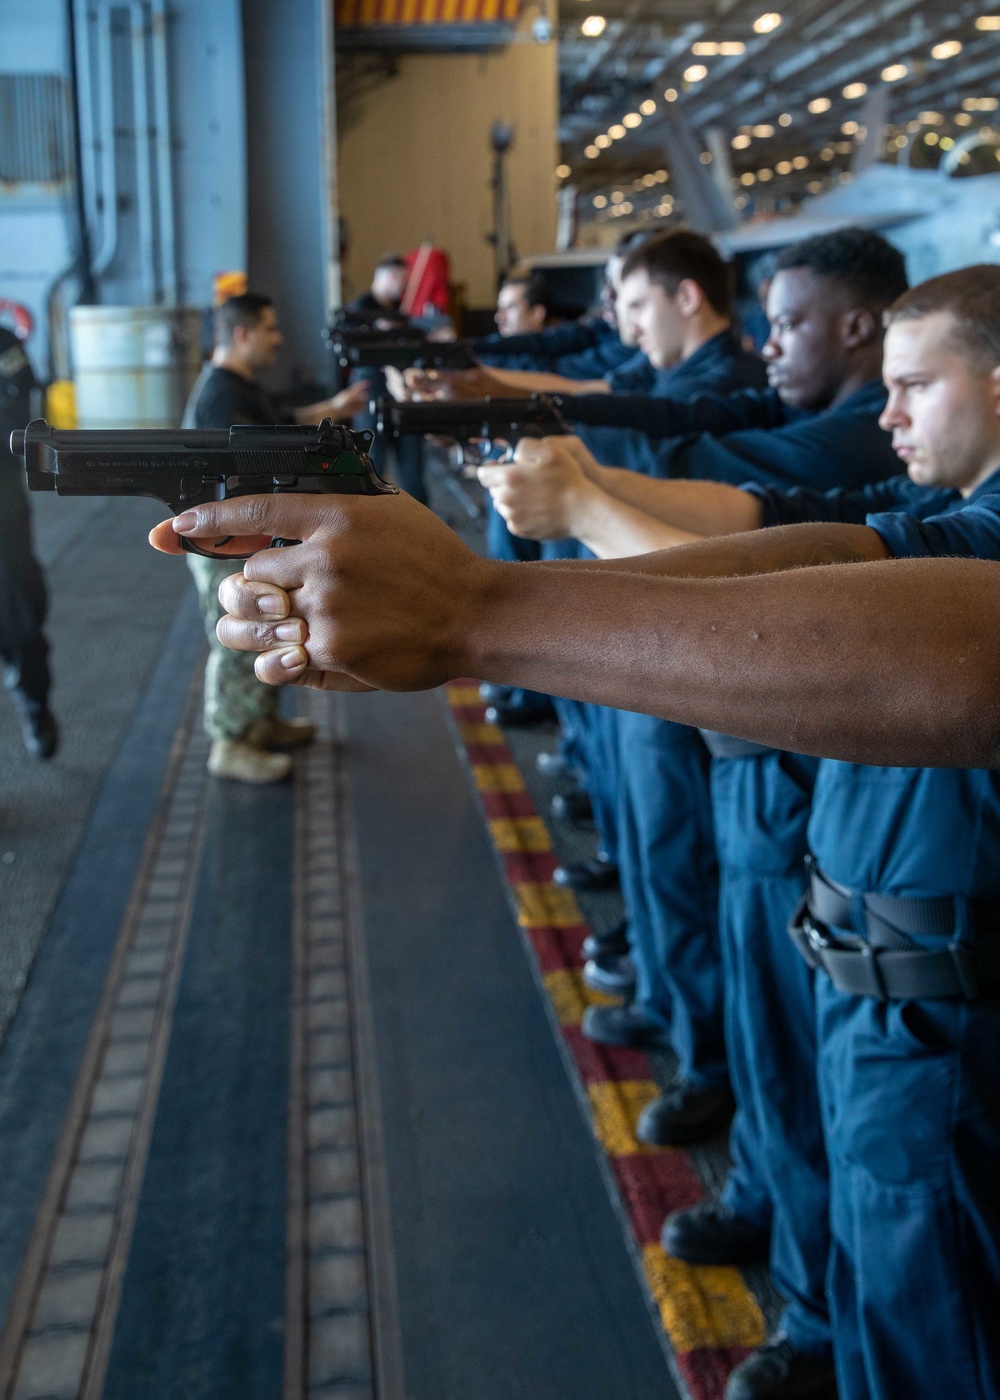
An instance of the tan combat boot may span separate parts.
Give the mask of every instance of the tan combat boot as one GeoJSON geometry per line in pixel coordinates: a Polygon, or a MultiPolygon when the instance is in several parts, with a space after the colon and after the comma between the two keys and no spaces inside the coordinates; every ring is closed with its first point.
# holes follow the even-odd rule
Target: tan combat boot
{"type": "Polygon", "coordinates": [[[208,762],[208,771],[216,777],[254,784],[265,784],[278,782],[287,778],[292,768],[292,760],[288,755],[269,753],[243,740],[238,741],[219,739],[213,741],[208,762]]]}
{"type": "Polygon", "coordinates": [[[274,749],[300,747],[312,742],[315,736],[316,726],[312,720],[304,717],[297,717],[290,719],[276,716],[254,724],[244,737],[245,741],[261,749],[274,749]]]}

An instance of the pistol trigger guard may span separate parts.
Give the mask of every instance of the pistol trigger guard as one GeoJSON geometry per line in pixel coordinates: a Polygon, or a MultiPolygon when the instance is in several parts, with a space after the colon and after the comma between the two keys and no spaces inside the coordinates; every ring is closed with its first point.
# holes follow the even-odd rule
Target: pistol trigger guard
{"type": "MultiPolygon", "coordinates": [[[[201,548],[187,537],[182,536],[180,542],[183,551],[214,560],[232,561],[236,564],[253,556],[249,554],[242,555],[230,554],[217,554],[201,548]]],[[[226,543],[234,537],[228,536],[217,542],[221,544],[226,543]]]]}

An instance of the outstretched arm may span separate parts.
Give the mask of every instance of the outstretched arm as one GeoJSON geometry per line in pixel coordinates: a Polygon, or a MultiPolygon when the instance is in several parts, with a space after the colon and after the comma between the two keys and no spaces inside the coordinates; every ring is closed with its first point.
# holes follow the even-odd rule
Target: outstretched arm
{"type": "Polygon", "coordinates": [[[483,466],[478,478],[490,491],[497,509],[515,535],[536,539],[577,538],[602,559],[629,556],[668,548],[705,537],[757,529],[762,519],[761,503],[753,495],[720,483],[656,480],[600,466],[581,441],[573,436],[523,440],[518,446],[513,464],[483,466]]]}
{"type": "Polygon", "coordinates": [[[673,551],[686,577],[644,574],[647,559],[571,569],[487,561],[471,553],[437,518],[405,496],[380,498],[251,497],[199,507],[155,529],[155,545],[177,553],[180,534],[215,540],[233,534],[233,551],[259,546],[267,536],[303,539],[301,545],[257,554],[222,589],[229,616],[219,625],[222,640],[238,649],[262,651],[257,674],[273,683],[310,683],[334,689],[423,689],[465,675],[537,689],[707,727],[779,747],[867,763],[1000,767],[1000,572],[996,564],[954,559],[882,562],[796,569],[742,578],[694,577],[725,540],[673,551]]]}

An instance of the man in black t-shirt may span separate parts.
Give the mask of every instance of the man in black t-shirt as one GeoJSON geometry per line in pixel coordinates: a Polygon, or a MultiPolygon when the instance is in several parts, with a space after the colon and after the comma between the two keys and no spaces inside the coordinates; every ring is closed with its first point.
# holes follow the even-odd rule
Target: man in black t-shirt
{"type": "MultiPolygon", "coordinates": [[[[310,742],[315,728],[307,718],[284,719],[278,714],[276,692],[256,680],[251,657],[240,656],[220,646],[214,631],[221,612],[218,600],[218,584],[233,572],[233,562],[188,555],[188,563],[196,583],[210,651],[205,677],[204,726],[212,741],[208,768],[216,776],[254,783],[278,782],[290,773],[290,757],[269,750],[310,742]]],[[[220,429],[239,424],[267,426],[283,422],[316,423],[325,418],[347,419],[367,402],[368,385],[360,381],[334,397],[282,415],[256,379],[258,373],[272,364],[282,339],[274,306],[266,297],[246,294],[226,300],[214,313],[214,354],[202,371],[189,397],[182,422],[185,428],[220,429]]]]}
{"type": "Polygon", "coordinates": [[[48,704],[50,681],[47,642],[42,629],[48,604],[42,571],[32,551],[30,519],[22,465],[9,451],[10,432],[26,426],[30,417],[30,394],[37,385],[28,359],[16,335],[0,327],[0,654],[5,684],[18,707],[25,746],[34,757],[47,760],[57,751],[58,731],[48,704]]]}

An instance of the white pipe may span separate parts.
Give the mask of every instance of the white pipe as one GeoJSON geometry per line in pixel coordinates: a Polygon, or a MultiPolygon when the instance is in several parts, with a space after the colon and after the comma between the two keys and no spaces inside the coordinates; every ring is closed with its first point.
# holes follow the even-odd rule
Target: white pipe
{"type": "Polygon", "coordinates": [[[98,8],[98,75],[100,114],[99,124],[101,151],[102,243],[94,263],[94,276],[99,277],[106,273],[116,253],[118,240],[118,193],[111,40],[111,16],[109,4],[98,8]]]}
{"type": "Polygon", "coordinates": [[[175,228],[175,204],[172,159],[172,139],[170,105],[167,18],[165,0],[152,0],[151,15],[156,161],[158,189],[158,207],[163,301],[170,306],[178,304],[178,267],[175,228]]]}
{"type": "Polygon", "coordinates": [[[146,53],[146,13],[143,3],[131,3],[129,7],[131,36],[133,105],[140,268],[143,296],[146,305],[159,303],[159,280],[157,275],[154,212],[153,172],[150,158],[149,81],[146,53]]]}

